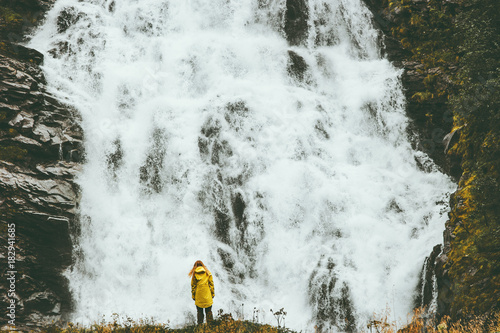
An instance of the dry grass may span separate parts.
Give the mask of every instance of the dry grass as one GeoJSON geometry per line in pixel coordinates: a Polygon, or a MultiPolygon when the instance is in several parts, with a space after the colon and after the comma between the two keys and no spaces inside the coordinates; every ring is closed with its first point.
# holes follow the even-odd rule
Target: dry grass
{"type": "Polygon", "coordinates": [[[109,333],[113,332],[122,333],[151,333],[155,332],[160,333],[221,333],[229,332],[248,333],[295,333],[287,328],[279,328],[249,321],[233,320],[230,314],[225,314],[209,324],[197,325],[188,325],[183,328],[178,329],[170,328],[168,323],[156,323],[152,320],[141,320],[137,322],[128,318],[123,319],[116,316],[112,323],[101,322],[86,327],[68,322],[65,327],[61,327],[54,325],[42,329],[41,332],[46,333],[109,333]]]}
{"type": "MultiPolygon", "coordinates": [[[[224,314],[210,324],[196,325],[188,325],[183,328],[177,329],[171,328],[168,323],[157,323],[152,320],[141,320],[137,322],[127,318],[121,318],[115,317],[112,323],[99,323],[89,326],[83,326],[71,323],[67,323],[65,327],[60,327],[56,325],[49,326],[37,331],[45,333],[109,333],[113,332],[122,333],[151,333],[155,332],[170,333],[225,333],[229,332],[242,333],[295,333],[287,328],[280,328],[248,321],[233,320],[230,314],[224,314]]],[[[387,315],[378,316],[377,320],[372,320],[367,326],[366,330],[363,330],[359,333],[500,333],[500,312],[489,316],[476,316],[469,319],[452,322],[449,317],[444,317],[438,324],[421,309],[417,309],[414,313],[410,324],[403,328],[398,327],[396,323],[390,322],[387,315]]],[[[9,332],[1,330],[0,332],[9,332]]]]}
{"type": "Polygon", "coordinates": [[[388,316],[383,316],[376,320],[371,321],[364,332],[368,333],[500,333],[500,312],[489,316],[472,316],[466,320],[459,320],[455,322],[451,321],[450,317],[446,316],[441,319],[438,323],[422,309],[416,309],[413,315],[412,320],[405,328],[398,328],[396,324],[388,321],[388,316]]]}

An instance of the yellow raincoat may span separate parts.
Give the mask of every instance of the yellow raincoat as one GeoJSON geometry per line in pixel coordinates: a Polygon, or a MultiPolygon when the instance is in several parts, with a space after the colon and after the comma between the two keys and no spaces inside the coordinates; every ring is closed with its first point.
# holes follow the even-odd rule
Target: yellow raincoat
{"type": "Polygon", "coordinates": [[[205,270],[203,267],[199,266],[195,270],[191,283],[192,291],[192,297],[195,301],[195,305],[201,308],[207,308],[213,305],[214,290],[214,285],[212,276],[210,272],[205,270]]]}

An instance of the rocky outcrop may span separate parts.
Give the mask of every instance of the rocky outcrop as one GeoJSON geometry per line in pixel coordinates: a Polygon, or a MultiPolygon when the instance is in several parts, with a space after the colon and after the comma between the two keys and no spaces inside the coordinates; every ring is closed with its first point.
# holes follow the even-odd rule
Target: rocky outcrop
{"type": "Polygon", "coordinates": [[[297,81],[302,82],[305,80],[306,74],[308,67],[306,61],[299,55],[295,52],[290,50],[288,52],[289,59],[288,64],[288,68],[287,68],[289,75],[297,80],[297,81]]]}
{"type": "Polygon", "coordinates": [[[431,1],[400,1],[364,0],[374,14],[375,22],[385,34],[385,51],[389,59],[405,69],[402,79],[408,101],[407,110],[413,121],[411,128],[419,135],[415,145],[430,155],[438,165],[458,182],[458,190],[451,195],[449,216],[444,233],[442,251],[437,246],[426,260],[416,302],[418,306],[435,306],[438,316],[449,315],[454,319],[466,318],[469,314],[491,315],[500,308],[500,280],[498,258],[500,251],[498,243],[500,207],[499,183],[500,165],[498,155],[500,150],[498,110],[498,88],[500,84],[495,74],[498,68],[497,46],[499,27],[491,23],[499,15],[496,1],[478,0],[467,3],[453,0],[431,1]]]}
{"type": "Polygon", "coordinates": [[[446,154],[443,143],[444,137],[453,129],[453,114],[448,105],[448,95],[427,97],[426,87],[421,84],[427,80],[433,80],[435,85],[439,86],[441,91],[445,91],[451,89],[452,83],[448,75],[443,72],[439,67],[429,68],[426,69],[421,63],[414,61],[403,61],[402,63],[405,70],[402,76],[402,80],[407,101],[407,111],[411,118],[412,122],[410,129],[419,136],[414,142],[418,150],[426,152],[443,171],[457,180],[459,179],[461,174],[460,161],[452,158],[446,154]]]}
{"type": "Polygon", "coordinates": [[[316,268],[311,275],[309,279],[309,302],[313,309],[314,315],[317,321],[316,332],[328,332],[334,329],[343,332],[351,333],[357,331],[357,325],[351,298],[351,293],[349,287],[346,282],[340,281],[335,271],[335,264],[332,258],[323,257],[318,263],[316,268]]]}
{"type": "Polygon", "coordinates": [[[284,29],[288,42],[292,45],[300,45],[305,43],[307,37],[308,31],[308,23],[309,13],[307,3],[305,0],[287,0],[286,3],[285,22],[284,29]]]}
{"type": "MultiPolygon", "coordinates": [[[[409,22],[412,16],[425,17],[429,15],[429,4],[425,1],[415,0],[408,2],[403,6],[397,6],[389,8],[387,2],[380,0],[364,0],[374,15],[374,24],[383,32],[382,53],[397,66],[403,69],[402,81],[407,102],[407,113],[411,120],[409,131],[416,136],[413,141],[415,148],[427,153],[442,170],[458,180],[460,174],[459,161],[447,157],[444,151],[442,141],[445,135],[451,131],[453,126],[453,116],[447,102],[448,94],[453,91],[454,86],[449,73],[456,73],[456,65],[443,62],[427,62],[427,59],[420,59],[414,46],[409,43],[404,35],[407,28],[403,26],[409,22]]],[[[453,12],[457,11],[457,5],[452,1],[443,1],[444,12],[453,12]]]]}
{"type": "Polygon", "coordinates": [[[82,131],[78,124],[78,117],[69,107],[61,104],[45,89],[45,79],[39,66],[44,57],[36,51],[17,44],[42,16],[44,12],[50,5],[51,1],[20,0],[13,3],[0,2],[3,15],[0,19],[0,77],[0,225],[2,230],[0,237],[3,250],[0,262],[3,277],[0,284],[0,324],[19,329],[32,329],[36,326],[64,318],[71,308],[71,298],[63,272],[72,262],[72,246],[70,232],[76,217],[79,190],[74,178],[80,171],[80,162],[82,158],[82,131]]]}

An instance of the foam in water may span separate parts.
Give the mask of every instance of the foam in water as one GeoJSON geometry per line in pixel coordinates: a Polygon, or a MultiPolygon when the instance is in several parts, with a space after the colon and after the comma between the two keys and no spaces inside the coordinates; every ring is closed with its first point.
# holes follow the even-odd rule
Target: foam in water
{"type": "Polygon", "coordinates": [[[261,309],[260,321],[275,322],[269,310],[285,307],[287,327],[309,330],[316,324],[346,332],[361,326],[375,313],[390,307],[392,319],[405,318],[411,307],[420,268],[428,251],[441,240],[446,198],[455,185],[431,165],[426,172],[419,169],[415,160],[431,164],[425,155],[411,149],[406,133],[406,117],[398,70],[378,55],[377,38],[368,10],[357,0],[308,1],[308,34],[301,46],[288,46],[284,31],[286,1],[111,0],[59,0],[30,44],[46,55],[44,67],[51,92],[81,112],[85,136],[86,164],[77,181],[81,187],[81,232],[75,239],[75,264],[67,273],[75,303],[74,320],[88,323],[115,312],[135,318],[153,317],[179,326],[195,317],[187,273],[196,259],[202,259],[215,275],[214,311],[237,312],[249,319],[254,308],[261,309]],[[308,66],[297,73],[294,62],[308,66]]]}

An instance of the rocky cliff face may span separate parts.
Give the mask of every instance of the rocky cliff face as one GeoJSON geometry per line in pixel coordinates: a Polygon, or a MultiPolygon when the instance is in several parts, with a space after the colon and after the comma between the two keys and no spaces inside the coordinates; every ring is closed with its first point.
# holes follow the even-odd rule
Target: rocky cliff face
{"type": "MultiPolygon", "coordinates": [[[[419,138],[414,141],[416,148],[427,153],[442,170],[458,180],[461,172],[458,160],[449,158],[444,152],[443,137],[453,129],[453,114],[447,102],[448,94],[455,89],[454,84],[449,76],[457,70],[455,63],[423,56],[426,51],[425,37],[426,31],[418,26],[416,18],[428,18],[431,14],[430,2],[420,0],[404,1],[405,5],[396,6],[397,1],[389,3],[385,0],[363,0],[373,13],[376,26],[383,32],[383,53],[397,66],[403,69],[402,81],[407,102],[407,113],[411,120],[410,131],[419,138]],[[411,38],[416,36],[423,39],[421,43],[412,43],[411,38]]],[[[457,10],[457,4],[453,1],[442,0],[442,12],[453,13],[457,10]]]]}
{"type": "Polygon", "coordinates": [[[376,23],[384,33],[387,57],[405,69],[402,79],[408,101],[407,110],[419,139],[419,148],[428,153],[442,169],[457,180],[459,187],[451,197],[449,218],[444,232],[443,246],[436,246],[425,262],[415,306],[435,306],[439,316],[450,315],[455,319],[464,318],[469,314],[490,314],[499,309],[500,289],[500,273],[498,236],[500,231],[499,211],[500,203],[500,161],[498,157],[500,149],[498,107],[499,103],[498,56],[499,27],[493,23],[498,15],[498,3],[490,0],[461,1],[457,0],[394,0],[364,0],[374,14],[376,23]]]}
{"type": "Polygon", "coordinates": [[[63,271],[71,264],[72,248],[70,233],[76,215],[78,199],[78,188],[73,179],[80,169],[82,132],[78,124],[77,115],[68,107],[58,102],[45,88],[45,79],[39,66],[44,57],[36,51],[21,46],[22,36],[34,26],[50,5],[51,1],[19,1],[15,3],[3,1],[0,5],[0,121],[0,222],[1,230],[0,237],[3,250],[0,262],[3,277],[0,284],[1,326],[31,327],[63,318],[71,307],[71,298],[63,271]]]}

